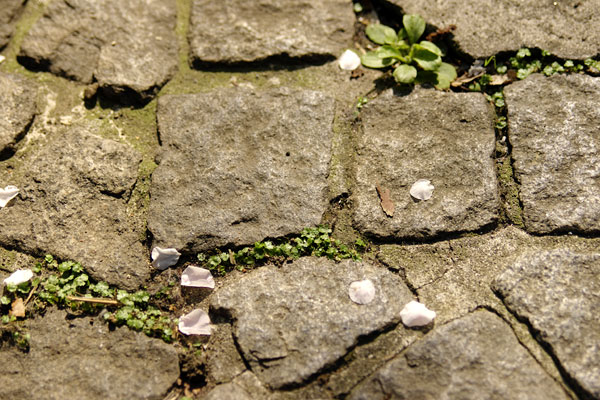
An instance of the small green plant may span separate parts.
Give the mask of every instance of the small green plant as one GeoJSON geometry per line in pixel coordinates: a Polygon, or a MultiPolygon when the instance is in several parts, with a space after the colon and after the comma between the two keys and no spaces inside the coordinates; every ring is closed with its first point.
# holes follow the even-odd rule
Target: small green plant
{"type": "Polygon", "coordinates": [[[198,260],[213,272],[222,275],[234,268],[241,270],[269,260],[274,260],[296,259],[302,256],[323,256],[334,260],[351,259],[360,260],[358,253],[336,239],[330,237],[332,230],[324,225],[314,228],[305,228],[299,236],[291,239],[278,242],[267,241],[257,242],[252,246],[243,248],[237,251],[221,252],[208,256],[203,253],[198,254],[198,260]]]}
{"type": "Polygon", "coordinates": [[[418,42],[425,30],[425,21],[418,15],[403,15],[403,28],[397,33],[393,28],[380,24],[372,24],[366,27],[366,34],[370,40],[382,46],[361,56],[361,61],[364,66],[371,68],[383,68],[394,67],[393,76],[399,84],[423,83],[427,82],[432,83],[439,89],[448,89],[451,83],[457,76],[456,69],[450,64],[442,62],[443,51],[433,43],[425,40],[418,42]]]}

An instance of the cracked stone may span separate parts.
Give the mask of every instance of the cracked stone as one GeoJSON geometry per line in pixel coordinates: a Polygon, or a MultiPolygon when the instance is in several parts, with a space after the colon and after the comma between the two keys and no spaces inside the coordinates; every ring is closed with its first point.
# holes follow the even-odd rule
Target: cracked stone
{"type": "Polygon", "coordinates": [[[389,91],[365,105],[361,114],[363,131],[359,140],[357,157],[354,223],[359,230],[373,236],[389,238],[424,238],[452,232],[476,230],[496,222],[498,215],[498,198],[495,168],[492,158],[495,144],[494,113],[483,95],[476,93],[447,93],[434,90],[418,88],[403,97],[389,91]],[[413,200],[409,193],[411,185],[423,176],[427,177],[436,188],[430,200],[418,202],[413,200]],[[391,191],[391,199],[395,205],[394,218],[387,218],[380,206],[376,187],[378,183],[391,191]]]}
{"type": "Polygon", "coordinates": [[[281,88],[256,93],[239,89],[222,89],[206,94],[162,96],[158,104],[158,123],[162,147],[158,166],[152,177],[151,197],[148,226],[154,237],[154,245],[174,247],[183,252],[195,252],[231,244],[236,246],[250,244],[268,237],[278,237],[299,232],[305,227],[319,224],[328,205],[327,180],[330,155],[334,101],[319,92],[281,88]]]}
{"type": "Polygon", "coordinates": [[[267,266],[243,276],[236,284],[217,291],[212,297],[211,308],[214,312],[230,315],[234,321],[234,335],[244,358],[261,381],[273,388],[289,387],[300,384],[321,370],[344,356],[357,342],[359,337],[373,333],[398,323],[402,306],[412,299],[412,295],[399,277],[386,270],[369,264],[347,260],[337,263],[327,259],[307,257],[279,268],[267,266]],[[377,292],[374,300],[366,305],[355,304],[348,296],[348,287],[352,281],[369,279],[373,282],[377,292]]]}
{"type": "Polygon", "coordinates": [[[322,58],[337,58],[350,43],[353,35],[355,18],[350,2],[343,0],[300,1],[290,0],[263,0],[259,1],[229,0],[216,1],[206,0],[194,0],[192,4],[189,39],[192,60],[196,63],[235,63],[260,61],[272,56],[322,58]]]}
{"type": "Polygon", "coordinates": [[[508,86],[504,91],[508,110],[508,120],[515,178],[520,182],[520,196],[523,206],[523,217],[527,230],[537,233],[546,233],[562,231],[598,232],[600,228],[600,138],[597,133],[600,122],[600,110],[597,106],[600,101],[600,79],[584,75],[558,75],[548,78],[538,74],[508,86]]]}
{"type": "Polygon", "coordinates": [[[207,378],[212,382],[219,383],[229,382],[246,370],[244,363],[235,345],[231,328],[229,324],[213,324],[213,332],[206,349],[206,359],[205,361],[207,378]]]}
{"type": "Polygon", "coordinates": [[[569,376],[577,382],[590,398],[600,399],[600,321],[597,316],[600,305],[600,253],[586,254],[562,249],[525,255],[519,259],[494,282],[493,286],[503,299],[506,306],[520,318],[525,319],[538,335],[540,340],[548,344],[556,357],[569,376]]]}
{"type": "Polygon", "coordinates": [[[49,142],[26,161],[23,176],[16,182],[21,190],[19,196],[11,201],[11,205],[3,209],[0,221],[0,245],[10,248],[16,248],[34,254],[52,254],[60,259],[68,259],[80,262],[95,279],[106,281],[124,288],[133,289],[144,283],[151,273],[146,250],[140,241],[140,233],[133,231],[128,224],[127,199],[137,179],[137,169],[142,156],[126,145],[88,133],[89,129],[85,127],[63,128],[52,137],[49,142]]]}
{"type": "Polygon", "coordinates": [[[600,2],[579,0],[553,1],[522,0],[517,2],[510,0],[451,0],[442,2],[434,0],[385,0],[399,7],[407,14],[419,14],[430,24],[442,29],[450,25],[456,25],[453,35],[453,39],[461,50],[475,58],[486,58],[500,52],[515,51],[522,47],[539,48],[550,52],[562,58],[582,59],[596,56],[600,51],[600,31],[596,28],[600,23],[600,2]]]}
{"type": "Polygon", "coordinates": [[[508,325],[495,315],[486,311],[477,311],[473,313],[435,329],[390,362],[354,389],[348,398],[353,400],[366,399],[414,399],[433,398],[470,399],[516,399],[520,398],[535,399],[565,399],[569,398],[558,384],[551,378],[519,343],[508,325]]]}
{"type": "Polygon", "coordinates": [[[45,316],[32,322],[30,326],[30,350],[27,354],[4,348],[0,350],[0,384],[3,398],[15,400],[68,399],[110,400],[127,399],[162,399],[179,376],[178,356],[174,347],[124,327],[109,332],[108,325],[99,319],[87,317],[66,320],[66,311],[52,311],[45,316]]]}
{"type": "Polygon", "coordinates": [[[36,86],[31,83],[27,80],[19,76],[11,74],[0,73],[0,159],[4,158],[8,155],[14,153],[17,144],[25,135],[34,118],[37,111],[36,102],[36,86]]]}
{"type": "Polygon", "coordinates": [[[0,10],[0,50],[4,48],[8,43],[14,31],[14,26],[20,16],[26,2],[26,0],[3,0],[0,10]]]}
{"type": "Polygon", "coordinates": [[[124,102],[149,101],[177,70],[177,40],[175,35],[176,9],[175,0],[109,0],[100,2],[93,0],[58,0],[52,2],[24,38],[18,60],[30,68],[48,70],[55,74],[87,84],[97,82],[104,95],[115,97],[124,102]]]}

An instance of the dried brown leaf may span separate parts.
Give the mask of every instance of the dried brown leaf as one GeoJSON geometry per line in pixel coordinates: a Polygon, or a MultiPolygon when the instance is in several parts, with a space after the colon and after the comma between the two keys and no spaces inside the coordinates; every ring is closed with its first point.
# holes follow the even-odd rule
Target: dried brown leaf
{"type": "Polygon", "coordinates": [[[389,217],[393,217],[394,211],[395,211],[395,207],[394,203],[391,198],[390,190],[381,186],[377,182],[376,189],[380,199],[380,203],[383,210],[385,214],[389,217]]]}
{"type": "Polygon", "coordinates": [[[22,298],[16,298],[11,305],[12,309],[11,307],[10,315],[17,317],[25,317],[25,308],[24,303],[22,298]]]}

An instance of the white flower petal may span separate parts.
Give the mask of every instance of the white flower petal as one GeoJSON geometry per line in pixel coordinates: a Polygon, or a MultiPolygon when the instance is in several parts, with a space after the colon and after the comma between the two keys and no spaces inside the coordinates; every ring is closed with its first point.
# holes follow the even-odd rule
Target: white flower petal
{"type": "Polygon", "coordinates": [[[210,319],[207,313],[200,309],[196,309],[180,318],[178,326],[180,332],[186,335],[211,335],[211,330],[210,319]]]}
{"type": "Polygon", "coordinates": [[[403,324],[407,327],[418,327],[427,325],[432,322],[436,315],[434,311],[430,310],[423,304],[413,300],[406,305],[400,313],[401,318],[403,324]]]}
{"type": "Polygon", "coordinates": [[[8,278],[4,279],[4,284],[8,284],[17,285],[21,284],[21,283],[29,281],[33,276],[33,272],[29,269],[19,269],[10,275],[8,278]]]}
{"type": "Polygon", "coordinates": [[[5,62],[5,56],[1,55],[0,56],[0,62],[1,64],[4,60],[5,62]]]}
{"type": "Polygon", "coordinates": [[[433,193],[434,187],[429,180],[425,179],[419,179],[411,186],[410,191],[410,195],[416,199],[423,200],[427,200],[431,198],[433,193]]]}
{"type": "Polygon", "coordinates": [[[359,56],[354,52],[350,50],[346,50],[339,59],[339,65],[342,70],[355,70],[361,65],[361,61],[359,56]]]}
{"type": "Polygon", "coordinates": [[[2,208],[6,206],[9,201],[18,195],[19,191],[19,189],[15,186],[10,185],[3,188],[5,189],[0,189],[0,208],[2,208]]]}
{"type": "Polygon", "coordinates": [[[152,260],[152,265],[158,269],[163,270],[177,263],[180,255],[181,255],[176,249],[172,248],[166,248],[154,247],[151,254],[152,260]]]}
{"type": "Polygon", "coordinates": [[[372,281],[368,279],[360,281],[355,281],[350,284],[349,291],[349,296],[352,301],[358,304],[368,304],[374,299],[375,295],[375,288],[372,281]]]}
{"type": "Polygon", "coordinates": [[[206,269],[191,265],[183,271],[181,278],[181,286],[202,287],[214,289],[215,285],[214,279],[210,271],[206,269]]]}

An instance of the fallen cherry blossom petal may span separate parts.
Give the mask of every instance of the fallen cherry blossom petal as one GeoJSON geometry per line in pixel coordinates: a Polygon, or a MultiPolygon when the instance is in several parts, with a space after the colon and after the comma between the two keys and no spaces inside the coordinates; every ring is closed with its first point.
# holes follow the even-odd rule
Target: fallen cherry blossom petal
{"type": "Polygon", "coordinates": [[[8,278],[4,279],[4,284],[18,285],[25,282],[29,281],[33,276],[33,272],[29,269],[19,269],[12,273],[8,278]]]}
{"type": "Polygon", "coordinates": [[[179,258],[181,254],[177,250],[173,248],[166,248],[154,247],[151,254],[152,261],[152,265],[158,269],[163,270],[177,263],[179,258]]]}
{"type": "Polygon", "coordinates": [[[339,65],[342,70],[347,70],[351,71],[357,69],[361,65],[361,61],[359,56],[354,52],[350,50],[346,50],[339,59],[339,65]]]}
{"type": "Polygon", "coordinates": [[[180,318],[178,326],[180,332],[186,335],[211,335],[211,330],[210,319],[207,313],[200,309],[196,309],[180,318]]]}
{"type": "Polygon", "coordinates": [[[214,289],[215,285],[214,279],[210,271],[206,269],[191,265],[183,271],[181,278],[181,286],[198,287],[202,287],[214,289]]]}
{"type": "Polygon", "coordinates": [[[427,200],[431,198],[433,193],[434,187],[429,180],[425,179],[419,179],[411,186],[410,191],[410,195],[414,198],[420,200],[427,200]]]}
{"type": "Polygon", "coordinates": [[[355,281],[350,284],[349,291],[349,296],[352,301],[358,304],[368,304],[374,299],[375,295],[375,288],[372,281],[368,279],[360,281],[355,281]]]}
{"type": "Polygon", "coordinates": [[[0,63],[1,63],[6,60],[5,56],[0,55],[0,63]]]}
{"type": "Polygon", "coordinates": [[[430,310],[423,304],[413,300],[407,304],[405,306],[400,313],[400,315],[403,324],[407,327],[418,327],[427,325],[432,322],[436,315],[435,311],[430,310]]]}
{"type": "Polygon", "coordinates": [[[0,189],[0,208],[2,208],[6,206],[9,201],[18,195],[19,191],[19,189],[15,186],[10,185],[3,188],[5,189],[0,189]]]}

